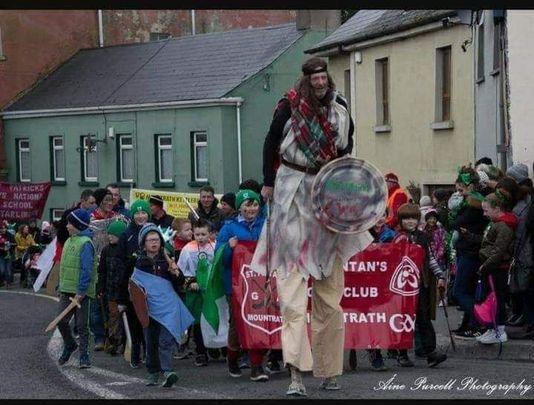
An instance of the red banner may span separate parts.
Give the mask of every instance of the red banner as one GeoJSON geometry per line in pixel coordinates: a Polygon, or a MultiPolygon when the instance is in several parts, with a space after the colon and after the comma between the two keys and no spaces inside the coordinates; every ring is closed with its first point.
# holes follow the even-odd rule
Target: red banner
{"type": "Polygon", "coordinates": [[[29,220],[33,218],[41,218],[48,196],[51,186],[49,181],[44,183],[0,183],[0,219],[5,219],[11,221],[18,221],[29,220]]]}
{"type": "MultiPolygon", "coordinates": [[[[365,250],[352,257],[345,266],[345,287],[341,304],[344,310],[345,324],[345,348],[365,349],[372,348],[412,348],[416,310],[420,280],[420,273],[424,260],[424,251],[419,245],[404,243],[388,243],[386,244],[372,244],[365,250]]],[[[242,241],[234,248],[232,278],[234,303],[233,308],[241,344],[245,348],[280,348],[280,335],[282,320],[276,288],[276,279],[273,275],[266,284],[266,277],[253,270],[249,265],[252,258],[256,243],[242,241]]],[[[311,297],[311,284],[313,280],[310,276],[308,297],[311,297]]],[[[311,311],[311,298],[307,310],[311,311]]],[[[308,327],[311,319],[308,315],[308,327]]]]}

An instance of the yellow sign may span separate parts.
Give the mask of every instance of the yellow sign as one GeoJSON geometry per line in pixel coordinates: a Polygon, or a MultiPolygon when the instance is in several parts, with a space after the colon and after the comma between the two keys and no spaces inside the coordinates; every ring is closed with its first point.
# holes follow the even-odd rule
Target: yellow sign
{"type": "MultiPolygon", "coordinates": [[[[198,207],[199,195],[198,193],[167,192],[156,190],[149,190],[132,188],[130,191],[130,204],[139,199],[149,200],[153,196],[160,196],[164,202],[163,209],[169,214],[177,218],[187,218],[191,211],[184,200],[185,198],[195,210],[198,207]]],[[[220,200],[221,194],[215,194],[215,197],[220,200]]]]}

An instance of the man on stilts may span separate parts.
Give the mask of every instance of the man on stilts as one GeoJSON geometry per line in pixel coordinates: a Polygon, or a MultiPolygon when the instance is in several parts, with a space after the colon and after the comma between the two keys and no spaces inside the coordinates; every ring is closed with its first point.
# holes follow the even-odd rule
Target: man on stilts
{"type": "Polygon", "coordinates": [[[311,193],[312,184],[321,167],[330,161],[348,154],[352,151],[354,126],[347,108],[347,101],[335,91],[335,86],[327,70],[326,61],[313,56],[302,65],[302,75],[294,86],[278,104],[264,144],[264,185],[261,193],[265,199],[272,199],[271,225],[269,230],[265,226],[251,265],[261,267],[269,260],[271,268],[275,271],[283,321],[281,337],[284,363],[291,370],[291,381],[287,395],[307,396],[300,372],[313,371],[313,376],[322,378],[321,389],[336,390],[340,388],[336,379],[343,371],[344,327],[343,311],[340,305],[344,286],[343,264],[356,253],[366,248],[373,241],[369,233],[345,234],[332,232],[321,224],[316,218],[313,211],[311,193]],[[312,330],[311,346],[307,331],[308,278],[313,277],[311,326],[312,330]],[[267,231],[270,231],[270,249],[266,249],[267,231]],[[274,170],[278,159],[280,163],[279,169],[274,170]]]}

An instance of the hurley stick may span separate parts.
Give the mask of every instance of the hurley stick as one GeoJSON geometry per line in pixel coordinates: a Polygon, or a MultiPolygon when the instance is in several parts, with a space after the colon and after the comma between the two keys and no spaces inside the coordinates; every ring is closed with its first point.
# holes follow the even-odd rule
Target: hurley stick
{"type": "Polygon", "coordinates": [[[69,298],[71,302],[52,322],[51,321],[45,330],[45,333],[50,331],[54,329],[61,320],[75,307],[81,308],[81,306],[79,302],[74,298],[73,297],[69,297],[69,298]]]}
{"type": "Polygon", "coordinates": [[[126,334],[126,342],[123,356],[126,361],[130,362],[131,360],[131,351],[132,343],[130,330],[127,318],[126,312],[124,310],[122,313],[122,318],[124,326],[125,336],[126,334]]]}
{"type": "Polygon", "coordinates": [[[184,196],[183,200],[186,204],[190,210],[193,214],[196,220],[198,221],[200,218],[200,217],[196,211],[184,196]]]}

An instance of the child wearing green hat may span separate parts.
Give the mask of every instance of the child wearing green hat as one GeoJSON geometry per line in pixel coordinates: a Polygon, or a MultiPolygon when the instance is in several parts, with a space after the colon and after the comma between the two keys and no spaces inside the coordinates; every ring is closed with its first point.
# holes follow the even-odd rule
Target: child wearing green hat
{"type": "Polygon", "coordinates": [[[125,306],[127,302],[128,298],[120,288],[120,284],[124,274],[124,264],[119,257],[119,238],[125,231],[127,226],[122,220],[117,220],[110,223],[107,228],[108,239],[108,243],[102,251],[98,269],[97,295],[103,298],[104,307],[108,309],[108,338],[104,348],[105,352],[113,356],[118,353],[118,349],[121,343],[123,330],[120,316],[119,306],[125,306]]]}
{"type": "MultiPolygon", "coordinates": [[[[238,213],[237,217],[229,218],[224,224],[218,235],[215,251],[224,245],[223,267],[223,283],[229,302],[233,302],[230,298],[232,293],[231,272],[231,266],[233,253],[233,249],[237,244],[239,240],[258,241],[265,218],[261,213],[260,200],[260,195],[254,191],[249,189],[245,189],[239,191],[236,195],[235,202],[238,213]]],[[[233,317],[234,312],[230,310],[230,315],[227,352],[228,370],[231,377],[238,378],[242,375],[238,363],[238,358],[240,347],[239,338],[233,317]]],[[[250,379],[256,382],[265,381],[269,379],[262,366],[265,350],[249,350],[248,354],[251,364],[251,372],[250,379]]]]}
{"type": "Polygon", "coordinates": [[[137,253],[139,249],[138,242],[139,233],[143,225],[150,221],[151,214],[148,200],[138,199],[131,204],[130,209],[130,216],[132,220],[124,232],[120,236],[118,244],[118,255],[124,269],[119,288],[121,297],[127,297],[125,301],[127,318],[132,340],[131,357],[130,367],[135,368],[139,368],[141,364],[141,347],[144,343],[143,329],[135,313],[133,305],[129,299],[128,285],[128,281],[134,269],[137,258],[137,253]]]}

